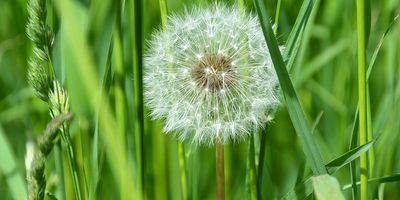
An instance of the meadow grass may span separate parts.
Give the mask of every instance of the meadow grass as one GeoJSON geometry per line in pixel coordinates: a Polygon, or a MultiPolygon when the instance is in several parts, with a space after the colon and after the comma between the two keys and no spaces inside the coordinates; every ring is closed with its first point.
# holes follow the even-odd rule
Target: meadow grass
{"type": "MultiPolygon", "coordinates": [[[[328,1],[314,0],[265,1],[261,0],[220,0],[231,6],[238,6],[240,10],[249,11],[259,16],[262,28],[280,83],[282,98],[275,117],[266,129],[257,131],[245,141],[223,145],[224,184],[225,199],[383,199],[399,199],[400,163],[399,159],[400,119],[400,25],[397,19],[400,12],[400,2],[396,0],[377,1],[347,0],[328,1]],[[285,45],[284,51],[279,50],[279,45],[285,45]]],[[[164,28],[168,21],[168,14],[181,12],[194,6],[206,6],[215,2],[210,0],[137,0],[115,1],[91,0],[47,1],[47,24],[55,34],[50,54],[54,76],[69,93],[72,118],[64,133],[69,135],[70,141],[54,140],[55,145],[45,161],[46,198],[69,199],[216,199],[216,169],[215,148],[179,141],[171,134],[163,134],[163,120],[150,120],[148,109],[143,102],[143,56],[148,48],[148,42],[155,30],[164,28]]],[[[33,54],[32,43],[26,35],[27,11],[28,0],[1,0],[0,5],[0,100],[0,199],[26,199],[28,195],[25,162],[27,144],[40,138],[51,119],[48,103],[39,99],[27,81],[28,61],[33,54]]]]}

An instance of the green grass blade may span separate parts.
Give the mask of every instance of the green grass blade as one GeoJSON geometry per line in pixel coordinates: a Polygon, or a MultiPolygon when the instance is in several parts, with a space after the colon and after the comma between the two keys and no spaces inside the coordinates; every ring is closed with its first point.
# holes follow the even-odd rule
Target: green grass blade
{"type": "MultiPolygon", "coordinates": [[[[358,62],[357,60],[358,76],[358,91],[359,113],[359,145],[365,144],[368,140],[367,117],[367,98],[368,98],[366,93],[367,89],[366,72],[366,44],[368,40],[366,29],[366,26],[369,26],[370,22],[369,20],[365,18],[366,12],[365,0],[356,0],[357,22],[357,54],[358,62]]],[[[361,182],[360,193],[360,199],[364,200],[368,199],[368,161],[367,154],[365,153],[360,156],[360,178],[361,182]]]]}
{"type": "Polygon", "coordinates": [[[276,10],[274,24],[275,24],[274,31],[275,35],[277,33],[279,25],[279,21],[281,6],[281,0],[278,0],[276,10]]]}
{"type": "MultiPolygon", "coordinates": [[[[400,182],[400,174],[392,174],[394,175],[380,177],[376,178],[372,178],[368,180],[368,183],[372,185],[385,183],[400,182]]],[[[344,191],[351,188],[356,187],[352,184],[346,184],[348,185],[344,185],[343,188],[344,191]]],[[[356,186],[357,188],[360,184],[360,182],[356,182],[356,186]]]]}
{"type": "Polygon", "coordinates": [[[262,189],[263,171],[265,159],[266,144],[267,140],[266,136],[267,136],[268,125],[266,125],[266,127],[261,131],[260,132],[260,143],[259,154],[257,172],[258,176],[257,187],[258,197],[259,199],[263,199],[262,196],[262,189]]]}
{"type": "Polygon", "coordinates": [[[140,0],[129,0],[127,3],[129,15],[130,41],[131,39],[132,57],[133,63],[132,63],[134,79],[133,81],[134,93],[134,113],[135,111],[134,126],[135,152],[136,158],[136,178],[140,199],[143,192],[144,172],[144,149],[143,145],[144,135],[144,117],[143,96],[142,72],[143,74],[142,64],[142,4],[140,0]]]}
{"type": "MultiPolygon", "coordinates": [[[[374,141],[372,141],[362,146],[360,146],[346,153],[330,162],[326,165],[329,174],[331,174],[335,172],[347,164],[353,161],[358,158],[361,154],[365,152],[370,148],[371,148],[374,143],[374,141]]],[[[303,199],[311,195],[314,190],[313,187],[312,177],[311,177],[296,185],[296,187],[285,195],[282,199],[303,199]]]]}
{"type": "Polygon", "coordinates": [[[27,194],[25,182],[22,174],[15,159],[16,158],[14,153],[2,127],[0,123],[0,169],[6,177],[7,184],[13,199],[27,199],[27,194]]]}
{"type": "Polygon", "coordinates": [[[399,17],[399,15],[397,15],[392,21],[389,25],[387,29],[386,29],[384,33],[381,37],[375,49],[368,66],[367,73],[367,81],[370,75],[376,60],[378,53],[379,53],[385,38],[389,32],[392,28],[395,23],[396,23],[399,17]]]}
{"type": "MultiPolygon", "coordinates": [[[[357,176],[357,172],[356,163],[357,162],[354,161],[350,162],[350,176],[352,184],[352,191],[353,199],[358,199],[359,197],[359,192],[357,186],[356,188],[358,178],[357,176]]],[[[353,122],[352,127],[351,135],[350,140],[349,150],[353,149],[357,146],[358,136],[358,126],[357,128],[358,120],[358,105],[355,113],[353,122]]]]}
{"type": "MultiPolygon", "coordinates": [[[[92,143],[91,157],[92,169],[91,173],[93,178],[92,179],[92,184],[91,182],[90,187],[89,200],[97,199],[97,188],[99,184],[100,177],[101,171],[100,155],[102,143],[99,139],[99,122],[100,118],[99,114],[100,110],[97,110],[95,116],[95,128],[92,143]]],[[[105,67],[105,71],[103,76],[101,90],[101,98],[105,98],[110,89],[112,80],[111,68],[112,46],[113,45],[109,45],[109,48],[105,67]]],[[[101,108],[104,100],[100,99],[100,106],[101,108]]]]}
{"type": "Polygon", "coordinates": [[[117,126],[117,134],[115,135],[121,143],[120,144],[122,149],[127,149],[126,134],[126,114],[127,105],[126,107],[125,84],[125,69],[123,61],[124,60],[123,53],[122,28],[122,12],[123,4],[120,0],[118,1],[114,1],[114,6],[116,11],[115,18],[112,35],[113,44],[112,61],[112,67],[114,74],[113,87],[115,95],[114,107],[116,116],[117,126]]]}
{"type": "Polygon", "coordinates": [[[81,91],[82,98],[88,99],[86,105],[92,110],[97,110],[100,102],[99,99],[103,101],[101,109],[99,113],[100,121],[100,128],[99,132],[102,139],[107,147],[106,151],[108,161],[119,188],[121,188],[121,199],[128,199],[136,194],[132,179],[133,175],[128,165],[128,158],[126,150],[122,144],[126,141],[120,141],[114,135],[117,128],[117,123],[106,98],[102,97],[100,86],[91,50],[86,39],[85,32],[80,22],[81,20],[76,13],[78,5],[75,1],[55,1],[61,20],[61,25],[65,35],[64,40],[63,47],[68,56],[71,63],[67,67],[67,82],[76,82],[80,83],[79,87],[71,84],[67,91],[75,91],[75,93],[71,92],[71,100],[78,97],[72,94],[78,95],[77,90],[81,91]]]}
{"type": "MultiPolygon", "coordinates": [[[[307,59],[307,56],[310,48],[314,48],[311,46],[312,42],[312,37],[315,32],[314,30],[316,26],[318,13],[320,9],[320,2],[319,0],[315,0],[312,5],[311,10],[305,17],[307,17],[307,21],[303,28],[299,38],[298,38],[296,42],[298,43],[298,50],[297,48],[293,55],[289,55],[289,60],[287,68],[291,72],[294,77],[300,78],[301,76],[299,75],[303,70],[304,61],[307,59]]],[[[296,86],[298,87],[297,83],[296,86]]]]}
{"type": "Polygon", "coordinates": [[[291,80],[290,79],[287,71],[282,57],[279,50],[276,39],[273,32],[272,27],[269,21],[269,16],[266,10],[264,1],[260,0],[255,0],[256,9],[261,23],[262,28],[271,56],[274,66],[276,72],[278,76],[281,88],[283,92],[286,103],[287,108],[294,127],[296,131],[303,146],[304,152],[314,174],[317,175],[325,174],[327,173],[322,156],[319,151],[316,143],[311,133],[311,128],[307,120],[299,101],[291,80]]]}
{"type": "Polygon", "coordinates": [[[329,174],[331,174],[335,172],[344,166],[358,158],[363,153],[367,151],[373,146],[374,142],[375,141],[372,141],[365,144],[349,151],[345,153],[339,157],[333,160],[326,165],[329,174]]]}
{"type": "Polygon", "coordinates": [[[246,175],[246,181],[248,184],[248,195],[246,196],[250,197],[251,200],[255,200],[258,199],[257,182],[257,175],[255,163],[255,158],[256,160],[255,153],[254,137],[253,133],[250,137],[248,152],[248,169],[246,175]]]}
{"type": "Polygon", "coordinates": [[[372,184],[377,184],[393,182],[400,182],[400,174],[395,174],[393,175],[387,176],[376,178],[372,178],[367,181],[372,184]]]}
{"type": "Polygon", "coordinates": [[[291,32],[287,41],[284,56],[285,59],[289,59],[288,62],[287,69],[290,71],[294,63],[295,57],[296,59],[297,52],[300,46],[301,41],[304,30],[311,13],[313,6],[313,1],[311,0],[307,0],[305,1],[304,1],[301,7],[297,18],[296,19],[294,26],[291,32]]]}

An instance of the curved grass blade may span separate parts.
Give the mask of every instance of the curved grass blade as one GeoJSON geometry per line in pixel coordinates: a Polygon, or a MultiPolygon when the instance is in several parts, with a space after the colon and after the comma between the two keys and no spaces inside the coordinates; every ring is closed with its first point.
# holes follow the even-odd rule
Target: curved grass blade
{"type": "Polygon", "coordinates": [[[363,153],[367,151],[373,146],[374,142],[375,141],[373,141],[368,142],[368,143],[351,150],[347,152],[341,156],[328,163],[326,166],[329,173],[330,174],[334,173],[347,164],[348,164],[356,159],[363,153]]]}
{"type": "MultiPolygon", "coordinates": [[[[354,161],[350,162],[350,175],[352,183],[353,188],[352,191],[353,199],[359,199],[359,195],[358,190],[356,186],[358,178],[357,177],[357,170],[356,163],[357,162],[354,161]]],[[[352,126],[351,136],[349,149],[353,149],[357,146],[358,136],[358,125],[357,127],[358,121],[358,105],[357,107],[352,126]]]]}
{"type": "MultiPolygon", "coordinates": [[[[328,163],[326,166],[329,173],[330,174],[334,173],[335,172],[347,164],[348,164],[358,158],[361,154],[365,152],[370,148],[371,148],[375,141],[371,141],[371,142],[353,149],[351,151],[347,152],[341,156],[328,163]]],[[[287,193],[282,199],[303,199],[307,197],[312,194],[313,190],[312,183],[311,179],[313,178],[311,177],[310,177],[298,184],[296,186],[293,190],[287,193]]]]}
{"type": "Polygon", "coordinates": [[[264,0],[254,0],[264,35],[269,49],[276,73],[277,73],[281,88],[283,92],[286,103],[287,108],[294,127],[296,131],[303,146],[303,149],[309,163],[314,174],[317,175],[325,174],[327,173],[322,156],[319,151],[316,143],[311,133],[311,128],[306,118],[295,91],[292,82],[289,77],[287,70],[280,52],[278,46],[275,36],[273,32],[272,27],[269,21],[269,16],[266,9],[264,0]]]}
{"type": "MultiPolygon", "coordinates": [[[[393,174],[393,175],[369,179],[368,182],[370,185],[377,184],[387,183],[396,182],[400,182],[400,174],[393,174]]],[[[346,190],[355,187],[351,184],[348,184],[344,186],[343,187],[342,189],[345,191],[346,190]]],[[[357,183],[356,181],[356,183],[357,188],[360,184],[359,180],[357,183]]]]}
{"type": "Polygon", "coordinates": [[[297,52],[300,46],[301,41],[304,29],[305,29],[309,17],[310,17],[313,6],[313,1],[311,0],[307,0],[305,1],[304,1],[300,9],[299,14],[296,20],[293,28],[291,32],[287,41],[284,56],[285,59],[290,59],[288,60],[287,69],[290,71],[294,63],[295,57],[296,59],[297,52]]]}
{"type": "Polygon", "coordinates": [[[393,174],[395,175],[381,177],[377,178],[372,178],[367,181],[372,184],[377,184],[393,182],[400,182],[400,174],[393,174]]]}
{"type": "Polygon", "coordinates": [[[381,37],[377,45],[371,58],[370,62],[368,66],[367,73],[367,81],[369,77],[371,73],[371,72],[376,60],[378,53],[379,53],[382,46],[384,40],[386,36],[389,32],[393,26],[397,21],[399,17],[399,15],[397,15],[392,21],[389,25],[387,29],[386,29],[384,33],[381,37]]]}

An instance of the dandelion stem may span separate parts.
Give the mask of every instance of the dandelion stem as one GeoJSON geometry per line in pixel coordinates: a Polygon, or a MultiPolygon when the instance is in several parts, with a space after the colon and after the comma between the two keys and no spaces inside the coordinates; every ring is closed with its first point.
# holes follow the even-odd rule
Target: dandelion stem
{"type": "Polygon", "coordinates": [[[224,176],[224,145],[218,142],[216,144],[216,187],[216,200],[224,200],[224,181],[225,183],[224,176]]]}
{"type": "MultiPolygon", "coordinates": [[[[358,82],[359,104],[359,130],[360,138],[359,146],[367,143],[368,136],[367,131],[367,112],[366,89],[366,72],[365,68],[366,62],[365,42],[366,44],[365,31],[365,0],[357,0],[357,21],[358,43],[358,82]]],[[[367,167],[368,163],[367,154],[365,153],[360,156],[360,169],[361,179],[360,196],[361,200],[364,200],[368,199],[368,171],[367,167]]]]}
{"type": "Polygon", "coordinates": [[[182,142],[178,141],[177,143],[178,147],[179,159],[180,172],[181,180],[182,198],[183,200],[187,200],[188,199],[187,190],[187,184],[186,173],[185,156],[184,146],[182,142]]]}

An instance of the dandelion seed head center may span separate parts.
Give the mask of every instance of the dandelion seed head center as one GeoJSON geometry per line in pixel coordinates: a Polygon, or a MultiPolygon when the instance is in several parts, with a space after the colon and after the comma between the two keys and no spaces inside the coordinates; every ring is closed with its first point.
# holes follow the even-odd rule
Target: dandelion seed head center
{"type": "Polygon", "coordinates": [[[220,91],[229,86],[235,81],[235,77],[236,72],[233,70],[232,59],[226,55],[220,54],[206,54],[200,58],[198,62],[194,64],[192,68],[191,75],[194,80],[199,87],[205,89],[205,91],[216,92],[220,91]]]}

